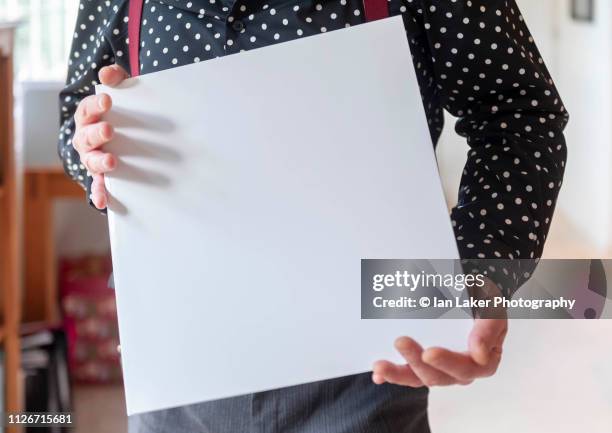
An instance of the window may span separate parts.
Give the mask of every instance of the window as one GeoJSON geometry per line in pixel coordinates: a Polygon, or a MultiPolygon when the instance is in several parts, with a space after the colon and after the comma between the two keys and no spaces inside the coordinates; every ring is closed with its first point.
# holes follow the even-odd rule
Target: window
{"type": "Polygon", "coordinates": [[[17,31],[15,45],[15,72],[17,80],[64,80],[66,75],[67,61],[78,8],[79,0],[0,0],[0,21],[16,21],[20,24],[17,31]]]}

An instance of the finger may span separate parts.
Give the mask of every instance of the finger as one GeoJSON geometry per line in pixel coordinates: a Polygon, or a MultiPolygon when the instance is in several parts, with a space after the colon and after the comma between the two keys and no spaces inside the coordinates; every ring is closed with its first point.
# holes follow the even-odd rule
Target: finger
{"type": "Polygon", "coordinates": [[[97,95],[90,95],[83,99],[78,105],[75,114],[75,125],[80,126],[90,124],[99,121],[101,115],[107,112],[112,107],[112,100],[108,94],[101,94],[97,95]]]}
{"type": "Polygon", "coordinates": [[[507,319],[476,319],[468,340],[469,353],[474,361],[478,364],[484,366],[488,364],[491,357],[501,355],[502,347],[507,330],[507,319]]]}
{"type": "Polygon", "coordinates": [[[442,348],[429,348],[423,352],[422,358],[424,362],[441,371],[457,379],[460,384],[469,384],[476,378],[489,376],[493,374],[496,370],[498,363],[491,362],[486,366],[482,366],[476,363],[468,354],[455,352],[442,348]]]}
{"type": "Polygon", "coordinates": [[[81,158],[81,161],[90,173],[95,174],[100,174],[105,173],[111,171],[115,168],[116,164],[116,160],[114,155],[97,150],[84,153],[81,158]]]}
{"type": "Polygon", "coordinates": [[[113,127],[107,122],[100,122],[95,124],[83,126],[76,131],[72,141],[74,147],[80,154],[85,153],[98,148],[112,139],[114,132],[113,127]]]}
{"type": "Polygon", "coordinates": [[[104,175],[102,174],[97,174],[93,176],[93,181],[91,187],[91,192],[94,193],[102,193],[106,194],[107,193],[104,180],[105,180],[104,175]]]}
{"type": "Polygon", "coordinates": [[[372,379],[376,384],[380,384],[387,382],[394,384],[413,387],[420,387],[424,385],[423,383],[414,372],[410,366],[406,365],[397,365],[387,361],[377,361],[374,365],[372,379]]]}
{"type": "Polygon", "coordinates": [[[395,345],[396,348],[408,363],[419,379],[427,386],[441,386],[453,384],[457,382],[453,377],[423,362],[422,357],[423,349],[416,341],[408,337],[401,337],[396,340],[395,345]]]}
{"type": "Polygon", "coordinates": [[[107,204],[107,196],[106,189],[104,183],[104,176],[99,174],[93,176],[93,180],[91,188],[91,194],[90,198],[95,207],[99,209],[104,209],[107,204]]]}
{"type": "Polygon", "coordinates": [[[118,85],[129,76],[127,72],[123,68],[118,65],[114,64],[101,68],[98,75],[101,83],[108,86],[113,87],[118,85]]]}

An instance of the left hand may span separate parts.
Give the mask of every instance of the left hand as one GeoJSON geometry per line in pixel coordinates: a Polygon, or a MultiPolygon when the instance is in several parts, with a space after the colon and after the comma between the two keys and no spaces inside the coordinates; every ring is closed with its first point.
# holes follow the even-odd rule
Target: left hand
{"type": "Polygon", "coordinates": [[[408,337],[400,337],[395,342],[395,346],[409,365],[399,365],[386,361],[377,361],[373,367],[372,381],[377,384],[390,383],[412,387],[431,386],[444,386],[456,384],[466,385],[471,383],[474,379],[491,376],[496,372],[501,360],[503,343],[508,329],[507,319],[475,319],[473,328],[468,338],[468,352],[456,352],[438,347],[429,348],[425,350],[414,340],[408,337]]]}

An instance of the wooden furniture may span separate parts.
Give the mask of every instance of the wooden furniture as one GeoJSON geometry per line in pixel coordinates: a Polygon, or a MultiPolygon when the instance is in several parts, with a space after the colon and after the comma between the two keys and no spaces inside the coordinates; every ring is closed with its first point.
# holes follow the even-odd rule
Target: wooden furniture
{"type": "MultiPolygon", "coordinates": [[[[21,411],[23,404],[23,399],[20,363],[20,342],[19,333],[21,320],[22,298],[21,281],[22,277],[21,244],[21,221],[22,217],[21,206],[22,202],[21,191],[22,168],[19,153],[16,148],[14,139],[13,110],[13,45],[15,30],[15,24],[0,24],[0,278],[1,300],[0,341],[4,355],[4,396],[5,406],[2,410],[9,412],[21,411]]],[[[8,428],[6,432],[17,432],[17,428],[8,428]]]]}
{"type": "Polygon", "coordinates": [[[77,198],[83,201],[84,191],[58,167],[48,168],[27,168],[25,174],[24,199],[25,225],[27,229],[24,234],[25,240],[25,283],[24,321],[29,322],[43,322],[49,324],[56,324],[60,320],[59,309],[59,296],[57,288],[57,264],[55,251],[53,227],[53,203],[56,198],[77,198]]]}

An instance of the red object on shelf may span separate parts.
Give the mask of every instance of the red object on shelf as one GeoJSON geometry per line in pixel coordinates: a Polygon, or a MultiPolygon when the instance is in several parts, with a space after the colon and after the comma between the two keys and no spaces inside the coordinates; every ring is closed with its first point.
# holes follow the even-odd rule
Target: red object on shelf
{"type": "Polygon", "coordinates": [[[68,339],[68,358],[71,375],[74,381],[81,383],[113,383],[121,381],[121,372],[119,354],[117,350],[119,342],[115,296],[115,290],[108,288],[108,280],[112,270],[110,256],[87,256],[75,259],[61,259],[60,264],[59,283],[64,324],[68,339]]]}

